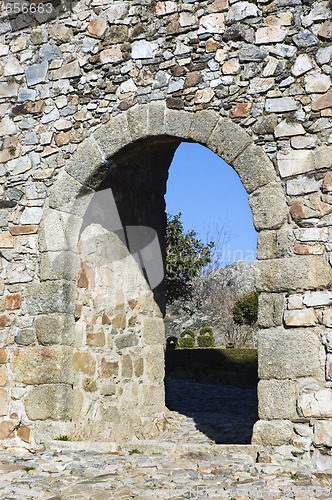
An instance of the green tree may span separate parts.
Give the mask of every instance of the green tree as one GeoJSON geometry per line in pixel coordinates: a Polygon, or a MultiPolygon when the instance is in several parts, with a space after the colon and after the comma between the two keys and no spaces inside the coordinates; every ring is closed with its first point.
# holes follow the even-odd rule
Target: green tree
{"type": "Polygon", "coordinates": [[[166,238],[166,258],[165,273],[166,287],[165,291],[167,303],[171,303],[176,299],[181,297],[187,299],[191,297],[191,285],[190,280],[195,276],[207,265],[211,262],[212,255],[211,251],[214,246],[214,242],[210,242],[205,245],[197,238],[197,233],[194,231],[185,232],[181,220],[181,213],[174,216],[167,214],[166,238]]]}
{"type": "Polygon", "coordinates": [[[233,310],[233,318],[235,323],[239,325],[245,325],[243,324],[252,325],[257,321],[258,309],[258,292],[253,291],[253,292],[244,295],[238,299],[235,303],[233,310]]]}

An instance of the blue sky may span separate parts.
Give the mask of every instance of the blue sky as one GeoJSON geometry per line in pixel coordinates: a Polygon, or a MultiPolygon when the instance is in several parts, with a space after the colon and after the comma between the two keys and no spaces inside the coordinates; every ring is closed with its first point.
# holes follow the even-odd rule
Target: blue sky
{"type": "Polygon", "coordinates": [[[198,144],[182,143],[177,150],[170,168],[166,196],[166,211],[174,215],[181,212],[185,230],[196,230],[201,240],[205,241],[209,228],[227,226],[230,239],[225,248],[223,265],[229,264],[236,260],[242,259],[251,262],[256,259],[257,235],[253,225],[251,210],[248,204],[248,196],[236,172],[213,152],[198,144]]]}

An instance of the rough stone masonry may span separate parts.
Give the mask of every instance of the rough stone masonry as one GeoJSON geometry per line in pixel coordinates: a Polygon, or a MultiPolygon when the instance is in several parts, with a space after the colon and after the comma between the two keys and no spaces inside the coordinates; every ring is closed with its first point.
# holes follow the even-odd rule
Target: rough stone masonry
{"type": "Polygon", "coordinates": [[[128,440],[156,435],[158,418],[164,408],[162,291],[153,295],[120,237],[94,220],[85,227],[84,218],[95,192],[107,187],[112,190],[124,226],[148,226],[157,230],[163,248],[165,182],[173,153],[181,141],[196,141],[215,152],[235,169],[247,191],[258,236],[258,260],[255,267],[256,287],[259,292],[259,421],[255,424],[252,443],[272,446],[319,469],[332,468],[332,219],[332,28],[331,11],[326,1],[284,0],[233,1],[83,0],[73,3],[69,11],[62,5],[28,3],[25,12],[15,13],[15,4],[2,3],[0,26],[0,181],[1,185],[0,374],[0,437],[4,446],[35,448],[63,434],[79,440],[128,440]]]}

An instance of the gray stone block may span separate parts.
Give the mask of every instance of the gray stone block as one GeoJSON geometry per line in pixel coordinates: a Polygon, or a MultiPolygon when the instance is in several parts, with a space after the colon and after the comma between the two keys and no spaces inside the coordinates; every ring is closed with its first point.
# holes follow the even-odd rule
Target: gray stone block
{"type": "Polygon", "coordinates": [[[22,306],[23,309],[27,314],[34,315],[58,313],[74,314],[75,308],[75,292],[76,288],[75,284],[67,281],[46,281],[39,283],[32,283],[27,285],[25,299],[22,306]]]}
{"type": "Polygon", "coordinates": [[[329,264],[322,256],[316,255],[308,255],[304,256],[300,256],[260,261],[254,262],[255,274],[255,285],[258,291],[282,292],[302,290],[320,289],[329,288],[332,283],[332,270],[329,264]]]}
{"type": "Polygon", "coordinates": [[[34,64],[26,68],[25,73],[26,74],[27,86],[29,87],[45,81],[47,76],[48,70],[48,61],[44,61],[39,64],[34,64]]]}
{"type": "Polygon", "coordinates": [[[69,385],[52,384],[48,385],[40,385],[35,387],[29,392],[24,401],[26,413],[30,420],[71,420],[72,416],[72,412],[73,388],[69,385]]]}
{"type": "Polygon", "coordinates": [[[293,430],[293,426],[291,422],[287,420],[280,420],[268,421],[260,420],[255,423],[253,430],[252,440],[252,444],[261,444],[275,446],[280,446],[286,444],[290,444],[294,434],[293,430]]]}
{"type": "Polygon", "coordinates": [[[281,293],[266,293],[262,292],[264,293],[260,293],[258,300],[258,325],[263,328],[268,328],[276,326],[282,326],[283,322],[283,315],[285,304],[285,295],[281,293]]]}
{"type": "Polygon", "coordinates": [[[206,145],[206,144],[216,125],[219,120],[219,116],[217,112],[211,110],[195,111],[192,121],[190,132],[190,139],[201,144],[206,145]]]}
{"type": "Polygon", "coordinates": [[[252,137],[247,134],[240,126],[235,124],[229,119],[221,118],[210,136],[206,145],[226,162],[231,164],[234,159],[245,150],[246,147],[250,145],[253,141],[252,137]]]}
{"type": "Polygon", "coordinates": [[[60,172],[55,183],[50,190],[49,199],[49,206],[51,208],[77,215],[83,217],[93,195],[94,191],[88,187],[84,186],[65,171],[64,170],[60,172]]]}
{"type": "Polygon", "coordinates": [[[143,320],[142,331],[143,339],[146,345],[152,345],[159,344],[163,345],[165,341],[165,329],[163,320],[161,318],[157,318],[145,317],[143,320]]]}
{"type": "Polygon", "coordinates": [[[52,251],[73,250],[76,254],[79,234],[82,222],[82,219],[72,214],[51,209],[46,209],[41,220],[38,234],[39,238],[39,249],[41,252],[52,251]]]}
{"type": "Polygon", "coordinates": [[[149,104],[148,119],[148,135],[156,136],[157,135],[165,135],[165,129],[164,125],[166,106],[164,102],[161,102],[155,102],[149,104]]]}
{"type": "Polygon", "coordinates": [[[191,126],[193,115],[191,112],[175,110],[166,108],[165,117],[165,132],[167,135],[181,139],[187,139],[190,137],[190,133],[189,133],[191,126]]]}
{"type": "Polygon", "coordinates": [[[268,259],[276,259],[285,257],[290,256],[294,245],[294,241],[295,241],[292,228],[288,229],[282,228],[278,230],[265,230],[259,232],[257,242],[257,260],[268,259]]]}
{"type": "Polygon", "coordinates": [[[59,252],[46,252],[40,255],[39,266],[39,276],[41,281],[48,280],[58,280],[62,279],[72,281],[76,281],[79,273],[81,263],[78,254],[68,251],[61,251],[59,252]]]}
{"type": "Polygon", "coordinates": [[[302,377],[316,377],[320,380],[325,380],[324,368],[322,366],[320,357],[323,347],[320,340],[319,332],[312,328],[300,329],[284,329],[280,327],[271,329],[258,331],[258,374],[260,379],[294,379],[302,377]]]}
{"type": "Polygon", "coordinates": [[[46,347],[36,346],[28,346],[23,349],[19,349],[12,361],[11,368],[15,381],[26,384],[33,385],[59,383],[73,384],[72,348],[68,346],[50,346],[46,347]]]}
{"type": "Polygon", "coordinates": [[[250,193],[259,188],[268,184],[276,179],[276,174],[272,163],[261,147],[251,144],[238,156],[232,161],[232,166],[238,174],[247,192],[250,193]]]}
{"type": "MultiPolygon", "coordinates": [[[[67,173],[83,185],[93,188],[99,185],[107,170],[107,165],[106,158],[120,149],[120,145],[124,143],[120,136],[120,131],[116,127],[106,128],[106,125],[103,126],[95,132],[95,137],[99,139],[99,144],[102,148],[105,154],[105,156],[96,142],[90,137],[86,139],[78,146],[76,151],[66,164],[66,168],[67,173]],[[112,149],[111,146],[112,141],[119,146],[112,149]]],[[[125,138],[125,128],[123,132],[125,138]]]]}
{"type": "Polygon", "coordinates": [[[38,316],[35,321],[36,336],[40,344],[45,345],[60,344],[69,345],[73,345],[75,323],[74,316],[72,315],[50,314],[38,316]]]}
{"type": "MultiPolygon", "coordinates": [[[[120,151],[125,146],[129,145],[132,141],[128,124],[125,113],[110,119],[107,123],[103,125],[94,133],[94,137],[104,154],[106,159],[111,159],[112,156],[120,151]]],[[[77,178],[80,182],[85,183],[92,187],[96,187],[95,183],[83,181],[81,174],[80,178],[73,175],[73,177],[77,178]]],[[[94,157],[95,155],[99,158],[99,163],[101,163],[100,151],[99,153],[94,145],[94,157]]],[[[90,166],[90,167],[94,172],[96,169],[97,162],[96,158],[90,166]]],[[[87,162],[91,164],[91,159],[87,162]]]]}
{"type": "Polygon", "coordinates": [[[127,120],[129,127],[131,137],[133,141],[144,138],[148,136],[148,105],[142,105],[131,108],[127,111],[127,120]]]}
{"type": "Polygon", "coordinates": [[[290,419],[290,420],[298,418],[298,415],[296,409],[296,403],[298,391],[298,386],[297,382],[289,380],[278,380],[273,379],[269,380],[261,380],[258,385],[258,410],[260,419],[266,420],[283,419],[290,419]]]}
{"type": "Polygon", "coordinates": [[[264,229],[278,229],[287,219],[289,210],[287,205],[282,187],[276,183],[272,183],[256,190],[250,194],[248,202],[252,211],[254,225],[257,231],[264,229]]]}

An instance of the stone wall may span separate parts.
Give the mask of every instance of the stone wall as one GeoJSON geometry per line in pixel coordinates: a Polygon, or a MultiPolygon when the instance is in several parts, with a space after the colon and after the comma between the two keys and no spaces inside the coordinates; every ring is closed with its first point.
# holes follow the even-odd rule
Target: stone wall
{"type": "MultiPolygon", "coordinates": [[[[175,142],[192,141],[205,145],[229,163],[238,173],[248,193],[255,226],[259,232],[256,286],[259,291],[259,374],[260,421],[255,425],[253,441],[283,446],[289,457],[301,455],[321,469],[331,464],[331,443],[328,436],[332,418],[330,376],[331,281],[332,137],[331,44],[331,12],[326,1],[279,0],[254,2],[218,0],[191,1],[81,1],[73,3],[72,12],[53,7],[51,13],[8,15],[8,9],[1,10],[0,33],[0,92],[1,274],[0,286],[1,300],[1,406],[0,435],[6,446],[35,446],[46,439],[71,432],[87,437],[92,427],[81,404],[97,397],[100,409],[106,401],[102,391],[101,360],[107,356],[110,363],[122,363],[124,354],[111,349],[108,331],[86,324],[89,336],[82,331],[78,346],[74,333],[83,322],[74,314],[79,266],[77,246],[84,215],[92,195],[116,165],[125,165],[124,157],[138,145],[149,156],[150,142],[169,144],[167,159],[172,157],[175,142]],[[85,341],[98,338],[97,333],[105,333],[105,346],[91,346],[85,341]],[[87,362],[94,355],[97,364],[94,375],[87,362]],[[95,382],[98,391],[86,391],[95,382]]],[[[155,401],[145,373],[140,384],[136,373],[129,384],[131,399],[137,386],[139,401],[152,397],[152,404],[145,412],[121,417],[129,428],[149,422],[162,410],[162,343],[154,337],[143,344],[143,331],[134,331],[141,349],[157,346],[160,354],[154,358],[155,401]]],[[[155,163],[155,180],[161,174],[159,191],[131,198],[138,224],[150,225],[148,212],[159,214],[155,219],[162,248],[164,168],[155,163]]],[[[89,289],[79,288],[78,296],[90,301],[89,289]]],[[[130,355],[131,363],[143,356],[135,349],[130,355]]],[[[130,175],[126,186],[117,191],[120,206],[122,189],[130,191],[130,175]]],[[[131,335],[128,322],[121,335],[131,335]]],[[[126,322],[133,312],[125,305],[126,322]]],[[[135,155],[130,154],[130,168],[134,168],[135,155]]],[[[119,401],[115,413],[120,412],[124,400],[119,401]]],[[[87,319],[95,314],[87,307],[87,319]]],[[[112,310],[111,321],[118,316],[112,310]]]]}

